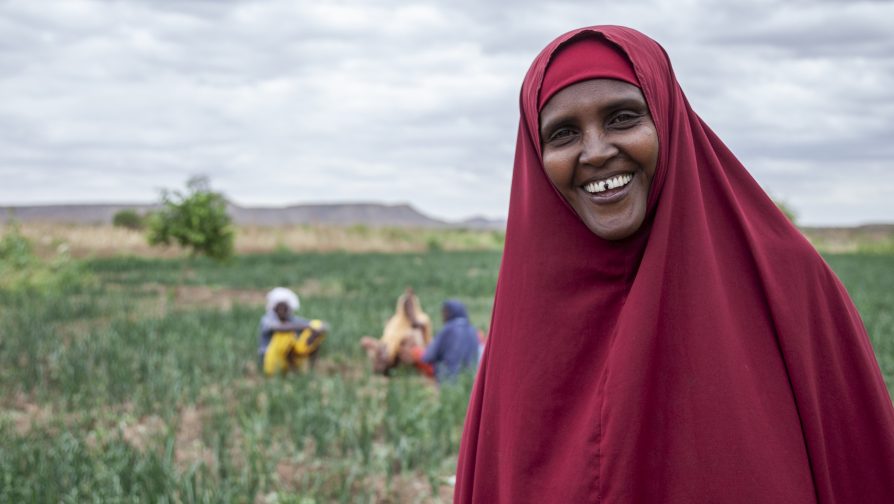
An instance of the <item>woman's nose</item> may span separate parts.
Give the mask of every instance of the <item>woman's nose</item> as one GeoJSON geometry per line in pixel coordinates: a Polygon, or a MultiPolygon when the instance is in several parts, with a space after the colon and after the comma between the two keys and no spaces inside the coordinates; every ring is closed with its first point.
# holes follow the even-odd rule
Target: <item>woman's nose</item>
{"type": "Polygon", "coordinates": [[[603,132],[599,131],[587,131],[584,132],[579,160],[580,164],[590,165],[596,167],[601,167],[610,159],[619,153],[616,145],[607,138],[603,132]]]}

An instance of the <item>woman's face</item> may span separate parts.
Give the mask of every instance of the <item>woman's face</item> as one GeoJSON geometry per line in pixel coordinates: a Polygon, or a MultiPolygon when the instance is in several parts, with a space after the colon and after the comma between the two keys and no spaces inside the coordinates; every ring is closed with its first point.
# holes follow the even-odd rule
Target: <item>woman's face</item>
{"type": "Polygon", "coordinates": [[[645,217],[649,189],[657,166],[659,149],[657,132],[640,89],[632,84],[612,79],[593,79],[568,86],[550,98],[540,113],[540,133],[544,168],[549,179],[592,232],[606,240],[619,240],[630,236],[640,228],[645,217]]]}
{"type": "Polygon", "coordinates": [[[287,303],[283,302],[275,304],[274,311],[275,313],[280,320],[284,322],[288,320],[290,315],[290,309],[287,303]]]}

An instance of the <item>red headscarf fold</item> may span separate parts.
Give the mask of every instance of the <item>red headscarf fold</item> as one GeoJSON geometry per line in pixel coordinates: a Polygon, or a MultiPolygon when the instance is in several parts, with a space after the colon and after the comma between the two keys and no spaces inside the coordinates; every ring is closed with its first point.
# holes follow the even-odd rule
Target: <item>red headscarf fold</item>
{"type": "Polygon", "coordinates": [[[599,39],[591,37],[586,37],[559,48],[553,56],[544,75],[538,102],[538,110],[541,110],[551,97],[564,88],[573,84],[587,80],[601,78],[613,79],[623,81],[639,87],[639,83],[630,62],[619,50],[599,39]]]}
{"type": "MultiPolygon", "coordinates": [[[[488,343],[471,399],[460,453],[455,501],[484,503],[563,502],[673,503],[712,502],[848,503],[889,502],[894,494],[894,410],[860,317],[840,282],[796,228],[779,211],[735,157],[689,107],[662,48],[644,35],[624,27],[600,26],[573,31],[552,42],[535,60],[522,85],[521,112],[506,239],[488,343]],[[545,70],[560,46],[571,48],[584,38],[600,41],[629,58],[658,132],[660,156],[650,192],[646,220],[638,232],[622,241],[606,241],[591,233],[552,186],[542,167],[538,121],[545,70]]],[[[577,60],[582,68],[599,64],[586,58],[577,60]]]]}

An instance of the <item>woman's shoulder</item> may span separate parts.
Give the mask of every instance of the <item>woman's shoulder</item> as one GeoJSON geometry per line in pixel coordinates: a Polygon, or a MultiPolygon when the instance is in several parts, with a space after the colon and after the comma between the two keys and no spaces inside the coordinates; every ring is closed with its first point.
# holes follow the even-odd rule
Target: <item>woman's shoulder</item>
{"type": "Polygon", "coordinates": [[[773,278],[775,283],[788,290],[816,289],[830,284],[839,282],[836,275],[823,257],[802,233],[797,230],[797,236],[788,237],[788,239],[767,239],[758,250],[760,251],[756,258],[760,265],[760,269],[773,278]]]}

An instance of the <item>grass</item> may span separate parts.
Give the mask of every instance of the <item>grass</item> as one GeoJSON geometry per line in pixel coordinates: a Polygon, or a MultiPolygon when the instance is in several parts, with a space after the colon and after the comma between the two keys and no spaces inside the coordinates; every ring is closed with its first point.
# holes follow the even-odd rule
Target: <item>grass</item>
{"type": "Polygon", "coordinates": [[[80,264],[97,281],[54,292],[16,291],[0,293],[0,406],[0,502],[80,502],[98,498],[105,502],[444,502],[453,492],[444,479],[453,474],[471,378],[439,391],[422,378],[409,374],[388,380],[370,375],[357,341],[364,334],[377,334],[393,310],[397,296],[407,284],[416,287],[425,308],[435,320],[440,300],[457,296],[467,303],[474,323],[487,326],[499,258],[499,252],[436,252],[403,254],[289,253],[243,256],[224,266],[211,261],[124,257],[87,260],[80,264]],[[314,374],[278,379],[261,379],[255,365],[256,325],[263,308],[265,290],[278,283],[299,287],[303,315],[327,319],[334,326],[314,374]]]}
{"type": "Polygon", "coordinates": [[[845,285],[860,313],[873,345],[881,369],[890,393],[894,393],[894,289],[894,253],[883,254],[873,251],[864,253],[828,254],[824,257],[845,285]]]}
{"type": "MultiPolygon", "coordinates": [[[[449,502],[453,490],[444,480],[453,474],[471,378],[439,391],[418,376],[402,373],[390,380],[370,375],[357,341],[364,334],[376,335],[393,310],[395,299],[407,284],[414,287],[434,320],[440,300],[453,296],[467,302],[474,324],[487,327],[500,257],[499,251],[451,251],[434,247],[428,252],[376,253],[275,252],[240,256],[226,265],[203,260],[138,257],[102,257],[78,261],[79,270],[89,274],[91,282],[54,284],[53,289],[0,291],[0,502],[449,502]],[[302,298],[301,314],[328,320],[334,326],[314,374],[273,379],[259,377],[255,362],[256,328],[267,289],[277,284],[294,286],[302,298]]],[[[863,316],[889,387],[894,381],[894,254],[828,254],[828,261],[845,282],[863,316]]]]}

